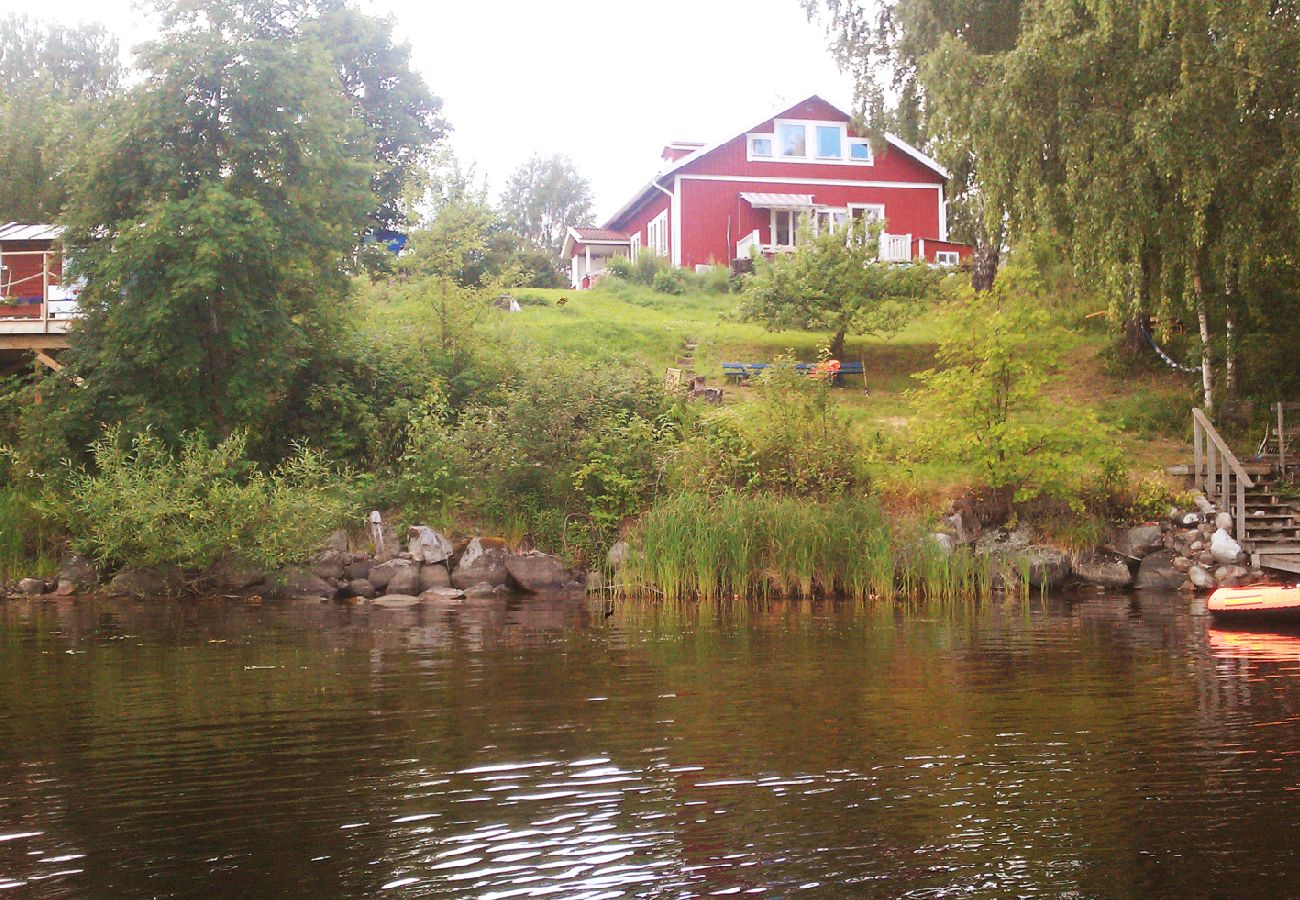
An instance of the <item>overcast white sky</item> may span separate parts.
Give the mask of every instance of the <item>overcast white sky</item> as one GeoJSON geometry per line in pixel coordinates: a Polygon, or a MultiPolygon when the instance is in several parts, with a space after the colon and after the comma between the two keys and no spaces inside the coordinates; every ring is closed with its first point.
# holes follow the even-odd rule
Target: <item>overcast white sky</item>
{"type": "MultiPolygon", "coordinates": [[[[494,197],[511,171],[534,152],[568,154],[593,184],[599,218],[613,212],[656,171],[662,145],[671,140],[711,141],[730,136],[814,92],[848,110],[853,86],[832,61],[822,26],[807,21],[798,0],[472,0],[389,3],[361,0],[362,9],[395,18],[397,34],[411,45],[413,63],[444,102],[456,153],[488,178],[494,197]]],[[[0,0],[0,14],[18,12],[70,22],[99,21],[111,27],[128,47],[152,35],[154,29],[132,0],[63,0],[35,7],[27,0],[0,0]]]]}

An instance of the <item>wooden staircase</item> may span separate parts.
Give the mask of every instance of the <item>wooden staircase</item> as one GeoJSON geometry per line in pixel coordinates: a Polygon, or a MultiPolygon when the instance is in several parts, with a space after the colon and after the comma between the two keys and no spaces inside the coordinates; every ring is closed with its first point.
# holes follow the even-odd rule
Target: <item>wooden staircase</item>
{"type": "Polygon", "coordinates": [[[1193,476],[1196,484],[1219,509],[1233,516],[1237,540],[1251,556],[1254,566],[1292,573],[1300,573],[1300,501],[1284,498],[1279,491],[1279,485],[1288,469],[1287,448],[1293,434],[1300,440],[1300,429],[1287,427],[1285,412],[1290,408],[1300,409],[1300,404],[1277,404],[1278,425],[1266,437],[1257,460],[1246,462],[1239,461],[1201,410],[1193,410],[1194,450],[1193,476]]]}

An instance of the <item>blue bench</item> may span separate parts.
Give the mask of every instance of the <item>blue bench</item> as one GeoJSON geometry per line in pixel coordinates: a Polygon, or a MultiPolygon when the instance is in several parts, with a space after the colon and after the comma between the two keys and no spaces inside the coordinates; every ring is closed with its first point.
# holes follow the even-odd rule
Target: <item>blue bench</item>
{"type": "MultiPolygon", "coordinates": [[[[723,362],[722,366],[724,377],[737,383],[741,383],[753,377],[760,375],[766,370],[773,366],[769,363],[757,363],[723,362]]],[[[835,383],[842,383],[844,375],[864,375],[863,362],[841,362],[839,370],[835,378],[835,383]]],[[[794,368],[801,373],[810,374],[819,367],[817,363],[796,363],[794,368]]]]}

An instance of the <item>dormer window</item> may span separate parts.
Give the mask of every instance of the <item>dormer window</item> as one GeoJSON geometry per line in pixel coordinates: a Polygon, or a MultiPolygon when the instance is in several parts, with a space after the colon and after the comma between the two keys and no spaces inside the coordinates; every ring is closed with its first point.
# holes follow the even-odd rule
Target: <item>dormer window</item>
{"type": "Polygon", "coordinates": [[[801,158],[807,156],[806,141],[806,130],[803,124],[782,123],[777,126],[777,133],[779,152],[782,157],[797,157],[801,158]]]}
{"type": "Polygon", "coordinates": [[[772,157],[772,139],[769,137],[750,137],[750,155],[754,157],[772,157]]]}
{"type": "Polygon", "coordinates": [[[872,158],[870,145],[867,139],[863,138],[849,138],[849,147],[850,159],[854,161],[867,163],[871,162],[872,158]]]}
{"type": "Polygon", "coordinates": [[[817,125],[816,130],[816,153],[819,158],[828,159],[841,159],[843,154],[843,130],[838,126],[817,125]]]}

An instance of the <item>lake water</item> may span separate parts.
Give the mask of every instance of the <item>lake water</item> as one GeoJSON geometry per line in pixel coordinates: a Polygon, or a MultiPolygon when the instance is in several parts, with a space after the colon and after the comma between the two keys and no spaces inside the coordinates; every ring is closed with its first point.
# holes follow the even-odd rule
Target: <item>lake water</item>
{"type": "Polygon", "coordinates": [[[687,609],[626,602],[607,618],[599,601],[474,600],[400,611],[326,604],[0,601],[0,896],[217,896],[687,897],[720,894],[786,896],[1280,896],[1300,892],[1300,636],[1216,630],[1194,602],[1170,596],[1089,596],[991,604],[957,612],[787,602],[687,609]]]}

